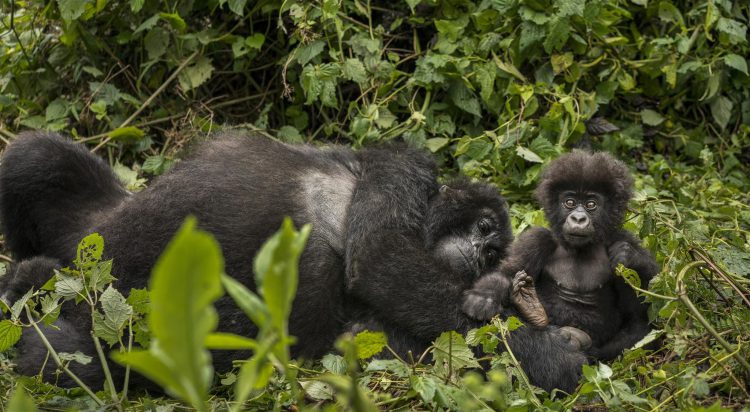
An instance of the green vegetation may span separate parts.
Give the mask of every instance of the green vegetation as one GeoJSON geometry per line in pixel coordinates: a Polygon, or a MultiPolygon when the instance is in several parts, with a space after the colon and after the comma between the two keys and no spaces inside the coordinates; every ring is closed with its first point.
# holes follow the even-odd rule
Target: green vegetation
{"type": "MultiPolygon", "coordinates": [[[[435,364],[423,365],[415,360],[366,360],[383,348],[382,334],[340,339],[337,353],[299,365],[288,358],[288,292],[294,289],[296,253],[304,242],[305,229],[298,235],[287,224],[256,260],[256,278],[263,285],[256,296],[221,273],[221,259],[214,241],[187,222],[156,268],[150,295],[152,305],[168,305],[157,314],[149,311],[147,291],[131,292],[128,299],[111,287],[110,262],[100,260],[105,243],[98,235],[85,238],[74,266],[63,271],[48,286],[53,291],[25,296],[0,323],[0,403],[10,410],[29,410],[30,401],[44,408],[179,409],[187,403],[200,410],[344,407],[478,410],[507,408],[623,408],[628,410],[736,410],[750,403],[750,3],[741,0],[259,0],[159,1],[154,0],[3,1],[0,13],[0,140],[9,141],[26,127],[65,131],[107,158],[132,191],[141,189],[151,177],[166,172],[189,143],[233,126],[267,134],[289,142],[338,142],[356,147],[398,138],[435,153],[445,175],[457,172],[496,183],[510,202],[515,231],[544,222],[530,196],[542,164],[577,144],[610,151],[631,164],[638,190],[626,226],[655,254],[663,269],[647,293],[655,330],[648,339],[659,339],[661,350],[648,352],[639,347],[626,353],[616,362],[584,368],[584,380],[576,393],[553,398],[529,386],[507,352],[489,358],[493,370],[485,378],[470,369],[477,364],[468,347],[502,348],[513,323],[495,322],[464,337],[446,331],[431,349],[435,364]],[[91,306],[98,340],[125,349],[152,341],[151,349],[117,356],[117,360],[149,374],[181,402],[122,392],[122,383],[109,381],[104,392],[88,394],[85,387],[66,391],[9,372],[14,345],[30,298],[39,302],[33,315],[41,323],[53,320],[63,298],[91,306]],[[254,339],[213,333],[217,317],[210,304],[224,289],[263,331],[254,339]],[[163,302],[158,285],[176,274],[167,269],[189,257],[192,267],[173,267],[183,274],[212,286],[194,290],[184,281],[180,297],[202,303],[171,316],[178,299],[163,302]],[[213,382],[205,348],[255,348],[238,370],[213,382]],[[169,342],[171,330],[201,323],[179,342],[169,342]],[[168,365],[174,359],[189,359],[178,383],[168,365]],[[182,241],[201,246],[180,255],[182,241]],[[169,351],[155,352],[153,342],[169,351]]],[[[57,363],[101,361],[57,353],[57,363]]]]}

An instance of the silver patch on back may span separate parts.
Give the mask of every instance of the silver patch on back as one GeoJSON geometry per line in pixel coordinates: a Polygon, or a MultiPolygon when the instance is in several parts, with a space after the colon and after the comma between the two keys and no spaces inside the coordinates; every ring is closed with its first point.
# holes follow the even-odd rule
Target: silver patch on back
{"type": "Polygon", "coordinates": [[[356,182],[355,176],[342,166],[328,172],[317,170],[309,170],[300,177],[301,197],[300,202],[304,205],[313,228],[313,234],[323,238],[328,243],[339,253],[344,254],[348,207],[351,201],[356,182]]]}

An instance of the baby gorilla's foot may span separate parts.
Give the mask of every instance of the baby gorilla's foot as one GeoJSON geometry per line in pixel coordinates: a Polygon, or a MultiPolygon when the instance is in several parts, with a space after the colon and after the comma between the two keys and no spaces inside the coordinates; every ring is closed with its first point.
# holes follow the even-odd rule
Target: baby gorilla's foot
{"type": "Polygon", "coordinates": [[[563,337],[566,342],[575,350],[585,350],[589,349],[592,345],[592,341],[589,335],[585,332],[575,327],[565,326],[566,327],[561,327],[555,331],[559,336],[563,337]]]}
{"type": "Polygon", "coordinates": [[[545,310],[538,298],[532,277],[522,270],[516,273],[512,281],[512,285],[511,300],[526,322],[534,326],[542,328],[550,324],[545,310]]]}

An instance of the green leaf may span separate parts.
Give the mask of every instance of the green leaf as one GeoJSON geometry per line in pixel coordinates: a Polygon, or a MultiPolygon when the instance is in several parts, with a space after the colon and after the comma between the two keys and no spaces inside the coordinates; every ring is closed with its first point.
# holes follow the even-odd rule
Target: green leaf
{"type": "Polygon", "coordinates": [[[270,316],[266,307],[258,296],[240,283],[227,275],[222,275],[222,283],[226,291],[245,314],[254,324],[260,328],[265,327],[270,316]]]}
{"type": "Polygon", "coordinates": [[[77,250],[76,257],[73,262],[76,267],[80,269],[89,269],[95,266],[101,259],[104,248],[104,241],[102,236],[97,233],[91,233],[82,239],[77,246],[77,250]]]}
{"type": "Polygon", "coordinates": [[[57,0],[60,11],[61,17],[66,21],[70,21],[78,19],[85,11],[87,6],[92,0],[57,0]]]}
{"type": "Polygon", "coordinates": [[[254,271],[256,275],[256,281],[259,286],[259,293],[266,302],[271,321],[279,330],[286,330],[288,316],[291,311],[293,301],[296,294],[299,258],[304,248],[311,229],[310,225],[303,226],[298,234],[294,229],[291,219],[285,218],[280,231],[273,235],[261,248],[254,261],[254,271]]]}
{"type": "Polygon", "coordinates": [[[214,350],[256,350],[258,346],[256,341],[252,339],[234,334],[231,333],[215,332],[210,334],[206,337],[205,344],[206,348],[214,350]]]}
{"type": "Polygon", "coordinates": [[[383,332],[364,331],[357,334],[354,339],[357,350],[357,357],[360,359],[367,359],[381,352],[387,344],[387,338],[383,332]]]}
{"type": "Polygon", "coordinates": [[[447,145],[451,140],[447,138],[432,138],[425,141],[425,145],[432,153],[436,152],[447,145]]]}
{"type": "Polygon", "coordinates": [[[463,82],[458,81],[454,81],[451,86],[449,93],[452,102],[459,108],[466,112],[478,117],[481,117],[481,106],[478,99],[468,88],[463,82]]]}
{"type": "Polygon", "coordinates": [[[160,27],[153,27],[144,38],[144,46],[150,60],[154,60],[165,54],[170,41],[170,37],[168,32],[160,27]]]}
{"type": "Polygon", "coordinates": [[[520,157],[530,162],[537,163],[542,163],[543,159],[538,155],[529,149],[521,146],[516,146],[516,154],[520,157]]]}
{"type": "Polygon", "coordinates": [[[135,313],[142,314],[148,314],[150,311],[150,292],[146,289],[137,289],[133,288],[130,292],[126,300],[126,301],[132,308],[135,313]]]}
{"type": "Polygon", "coordinates": [[[129,0],[129,5],[130,3],[131,10],[133,13],[137,13],[141,10],[145,3],[145,0],[129,0]]]}
{"type": "Polygon", "coordinates": [[[214,70],[211,59],[203,56],[196,60],[196,62],[184,69],[178,76],[180,87],[185,91],[189,91],[198,87],[207,81],[211,77],[214,70]]]}
{"type": "Polygon", "coordinates": [[[724,60],[725,64],[747,75],[748,75],[748,67],[747,62],[745,58],[739,55],[735,54],[729,54],[724,56],[724,60]]]}
{"type": "Polygon", "coordinates": [[[433,343],[432,355],[435,362],[435,371],[441,376],[447,376],[464,368],[480,368],[479,364],[476,360],[473,353],[466,343],[463,336],[453,331],[442,333],[433,343]]]}
{"type": "Polygon", "coordinates": [[[251,49],[260,50],[265,41],[265,36],[260,33],[255,33],[245,39],[245,43],[247,47],[251,49]]]}
{"type": "Polygon", "coordinates": [[[643,123],[650,126],[657,126],[664,122],[665,119],[657,112],[653,110],[649,109],[644,109],[640,112],[643,123]]]}
{"type": "Polygon", "coordinates": [[[300,65],[304,66],[311,60],[317,56],[321,54],[325,47],[326,43],[322,40],[318,40],[299,47],[295,50],[294,54],[295,58],[300,65]]]}
{"type": "Polygon", "coordinates": [[[374,359],[366,366],[366,371],[384,371],[386,370],[391,372],[397,376],[403,378],[409,375],[411,371],[410,367],[406,364],[400,360],[396,359],[374,359]]]}
{"type": "Polygon", "coordinates": [[[142,139],[146,134],[140,129],[131,125],[126,127],[121,127],[109,132],[108,136],[116,141],[123,142],[134,142],[142,139]]]}
{"type": "Polygon", "coordinates": [[[719,126],[723,131],[728,124],[731,117],[732,111],[734,105],[730,99],[724,96],[719,96],[713,100],[710,105],[712,116],[714,120],[719,126]]]}
{"type": "Polygon", "coordinates": [[[730,42],[734,44],[745,43],[747,42],[746,35],[747,30],[747,26],[742,23],[732,19],[722,17],[718,19],[716,26],[717,30],[728,35],[730,42]]]}
{"type": "Polygon", "coordinates": [[[566,43],[570,35],[570,21],[566,18],[556,18],[549,26],[549,33],[544,42],[544,49],[548,54],[555,50],[561,50],[566,43]]]}
{"type": "Polygon", "coordinates": [[[411,375],[410,378],[410,384],[413,389],[418,393],[423,402],[427,403],[431,403],[435,395],[437,388],[437,383],[428,376],[411,375]]]}
{"type": "Polygon", "coordinates": [[[341,375],[345,374],[347,370],[347,365],[345,360],[342,356],[334,354],[328,354],[323,357],[321,362],[324,368],[330,372],[334,374],[341,375]]]}
{"type": "Polygon", "coordinates": [[[163,12],[158,15],[170,24],[171,27],[181,33],[184,32],[187,27],[187,25],[183,19],[176,13],[165,13],[163,12]]]}
{"type": "Polygon", "coordinates": [[[0,352],[3,352],[7,350],[17,343],[21,336],[22,332],[22,327],[16,324],[9,320],[5,319],[5,320],[0,321],[0,352]]]}
{"type": "Polygon", "coordinates": [[[228,5],[230,10],[234,13],[240,16],[243,16],[245,7],[247,2],[247,0],[228,0],[228,5]]]}
{"type": "Polygon", "coordinates": [[[196,228],[197,224],[195,218],[189,217],[168,245],[154,267],[150,283],[151,297],[151,310],[148,316],[149,327],[153,335],[151,347],[146,351],[112,354],[115,360],[124,365],[130,365],[137,371],[160,385],[171,394],[187,402],[195,408],[202,411],[206,410],[207,391],[213,376],[213,371],[210,354],[205,348],[206,337],[217,327],[217,312],[211,304],[222,295],[221,278],[224,268],[220,246],[213,236],[196,228]]]}
{"type": "Polygon", "coordinates": [[[126,301],[122,294],[110,285],[102,294],[99,299],[103,309],[106,320],[114,325],[118,328],[122,328],[133,313],[133,309],[126,301]]]}
{"type": "Polygon", "coordinates": [[[9,412],[34,412],[38,411],[35,403],[31,397],[27,394],[24,386],[20,382],[16,386],[12,396],[7,404],[6,409],[9,412]]]}
{"type": "Polygon", "coordinates": [[[368,80],[367,73],[363,64],[359,59],[349,58],[344,61],[342,68],[342,77],[360,84],[364,83],[368,80]]]}
{"type": "Polygon", "coordinates": [[[332,387],[328,384],[324,382],[315,380],[311,380],[300,383],[304,390],[306,395],[315,400],[320,401],[332,400],[334,395],[334,391],[332,387]]]}

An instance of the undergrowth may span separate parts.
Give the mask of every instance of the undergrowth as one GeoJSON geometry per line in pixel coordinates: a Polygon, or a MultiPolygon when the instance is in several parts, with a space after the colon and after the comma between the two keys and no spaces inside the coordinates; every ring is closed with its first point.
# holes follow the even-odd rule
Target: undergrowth
{"type": "MultiPolygon", "coordinates": [[[[587,367],[578,391],[553,397],[528,385],[508,352],[491,357],[492,371],[485,376],[475,373],[471,344],[499,348],[514,325],[498,321],[465,337],[447,332],[434,342],[434,364],[368,358],[385,343],[378,334],[343,339],[325,358],[298,363],[284,357],[283,324],[275,323],[253,341],[227,337],[233,345],[256,345],[255,355],[232,373],[197,375],[186,389],[165,381],[175,398],[155,398],[122,391],[122,382],[106,382],[107,392],[89,393],[82,387],[67,391],[12,372],[14,338],[21,329],[23,304],[14,307],[0,328],[0,404],[11,410],[29,410],[31,403],[50,409],[130,408],[138,410],[182,410],[186,402],[199,409],[342,408],[362,409],[546,409],[711,410],[740,409],[749,403],[750,281],[750,78],[748,72],[750,4],[739,0],[377,0],[259,1],[56,0],[51,2],[3,0],[0,15],[0,141],[9,142],[23,129],[39,128],[65,132],[108,159],[130,190],[138,191],[172,166],[194,141],[231,127],[248,129],[289,142],[338,143],[359,147],[397,138],[436,154],[445,176],[459,172],[497,184],[512,205],[511,216],[516,233],[545,221],[530,195],[543,164],[575,146],[607,150],[628,162],[636,178],[636,194],[625,225],[654,253],[662,268],[645,293],[659,350],[631,349],[615,362],[587,367]],[[439,360],[450,352],[450,363],[439,360]]],[[[104,342],[126,349],[149,337],[123,333],[131,323],[180,325],[180,321],[150,319],[146,305],[109,288],[106,276],[92,283],[85,264],[61,275],[79,279],[92,298],[86,302],[107,326],[96,335],[104,342]]],[[[206,270],[221,290],[247,298],[247,293],[214,270],[206,270]]],[[[42,322],[54,318],[56,298],[37,296],[42,312],[33,315],[42,322]]],[[[180,348],[176,354],[198,362],[206,347],[180,348]]],[[[118,359],[138,370],[137,355],[157,364],[143,352],[118,359]]],[[[59,362],[87,361],[68,353],[59,362]]],[[[151,339],[164,339],[165,330],[152,330],[151,339]]],[[[92,238],[94,249],[107,246],[92,238]]],[[[208,245],[205,253],[220,260],[208,245]]]]}

